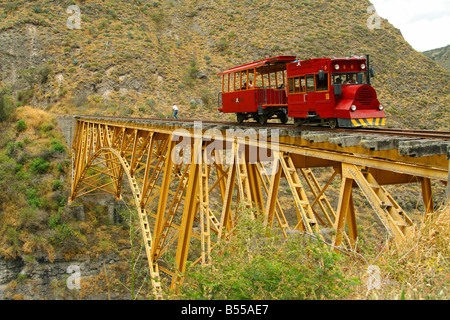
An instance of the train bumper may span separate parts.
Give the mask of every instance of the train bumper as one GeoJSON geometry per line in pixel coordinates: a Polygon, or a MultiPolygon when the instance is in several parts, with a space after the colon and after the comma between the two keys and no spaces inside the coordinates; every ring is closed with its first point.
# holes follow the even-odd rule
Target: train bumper
{"type": "Polygon", "coordinates": [[[378,127],[385,126],[385,118],[370,118],[352,119],[348,119],[338,118],[338,123],[339,127],[378,127]]]}

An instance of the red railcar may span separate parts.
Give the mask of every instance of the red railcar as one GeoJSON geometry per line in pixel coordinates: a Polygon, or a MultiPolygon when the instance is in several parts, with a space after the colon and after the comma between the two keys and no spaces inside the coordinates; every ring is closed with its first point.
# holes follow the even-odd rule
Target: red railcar
{"type": "Polygon", "coordinates": [[[369,83],[374,71],[369,67],[369,57],[330,58],[299,60],[294,56],[277,56],[232,68],[219,74],[222,78],[222,88],[219,101],[219,111],[226,113],[235,113],[239,123],[251,118],[264,125],[268,119],[277,118],[283,123],[288,122],[288,117],[292,117],[297,125],[309,123],[327,124],[332,127],[384,126],[385,122],[384,108],[379,103],[376,92],[369,83]]]}

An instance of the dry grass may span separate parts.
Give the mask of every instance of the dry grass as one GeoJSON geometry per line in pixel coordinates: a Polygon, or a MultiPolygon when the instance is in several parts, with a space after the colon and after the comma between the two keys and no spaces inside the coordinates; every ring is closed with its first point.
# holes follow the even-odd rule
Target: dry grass
{"type": "Polygon", "coordinates": [[[449,300],[448,285],[450,281],[450,267],[449,263],[450,253],[450,206],[437,212],[416,229],[404,242],[400,247],[388,252],[380,254],[371,264],[377,266],[380,271],[381,288],[369,290],[367,285],[368,281],[367,266],[354,266],[349,274],[359,277],[362,285],[355,290],[348,298],[353,299],[384,299],[391,300],[404,299],[408,300],[412,299],[449,300]]]}
{"type": "Polygon", "coordinates": [[[27,131],[34,130],[38,128],[44,124],[52,123],[54,120],[54,116],[49,113],[37,108],[35,108],[28,106],[17,108],[17,116],[16,114],[17,119],[22,119],[26,121],[27,125],[27,131]]]}

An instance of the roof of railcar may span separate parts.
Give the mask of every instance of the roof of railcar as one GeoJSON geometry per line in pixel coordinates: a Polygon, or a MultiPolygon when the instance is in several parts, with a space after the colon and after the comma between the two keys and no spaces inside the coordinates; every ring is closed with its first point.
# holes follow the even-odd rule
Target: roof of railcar
{"type": "Polygon", "coordinates": [[[256,68],[267,65],[276,64],[284,64],[292,62],[298,59],[294,56],[275,56],[277,57],[273,57],[242,65],[231,68],[223,72],[218,74],[218,76],[225,74],[231,73],[233,72],[246,70],[256,68]]]}

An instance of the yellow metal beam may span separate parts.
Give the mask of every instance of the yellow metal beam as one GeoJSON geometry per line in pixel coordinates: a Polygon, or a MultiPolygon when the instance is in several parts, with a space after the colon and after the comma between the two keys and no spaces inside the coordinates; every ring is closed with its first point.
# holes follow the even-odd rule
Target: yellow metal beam
{"type": "Polygon", "coordinates": [[[201,161],[201,152],[202,140],[196,139],[194,143],[194,146],[192,154],[189,176],[189,182],[187,188],[187,193],[182,218],[181,226],[175,261],[178,273],[177,276],[172,279],[172,288],[177,287],[182,281],[182,276],[185,271],[186,263],[188,256],[193,224],[197,206],[197,197],[199,186],[199,181],[201,161]]]}
{"type": "Polygon", "coordinates": [[[422,192],[423,200],[425,208],[425,214],[428,215],[434,212],[433,197],[432,195],[431,182],[429,178],[422,178],[421,181],[422,192]]]}
{"type": "MultiPolygon", "coordinates": [[[[168,194],[172,173],[173,164],[171,156],[166,156],[165,162],[163,180],[160,191],[158,206],[154,230],[154,237],[153,241],[157,244],[159,243],[159,239],[164,227],[163,223],[165,219],[166,207],[168,199],[168,194]]],[[[170,139],[168,146],[168,150],[167,148],[168,155],[171,155],[174,145],[170,139]]],[[[152,249],[152,256],[155,257],[156,250],[157,246],[155,245],[152,249]]]]}
{"type": "Polygon", "coordinates": [[[342,182],[340,190],[339,201],[338,207],[336,213],[336,218],[334,226],[336,233],[333,245],[337,247],[341,245],[343,238],[344,233],[345,235],[345,223],[348,213],[350,210],[350,202],[352,198],[352,190],[353,180],[348,174],[342,175],[342,182]]]}
{"type": "Polygon", "coordinates": [[[317,215],[316,211],[314,209],[314,205],[318,204],[325,218],[325,223],[323,224],[331,227],[333,225],[335,218],[335,213],[330,203],[324,194],[324,193],[327,188],[331,183],[337,174],[335,170],[331,177],[323,188],[321,188],[319,183],[315,176],[310,168],[301,168],[300,170],[308,185],[310,190],[315,198],[315,199],[311,205],[311,207],[317,215]]]}
{"type": "Polygon", "coordinates": [[[319,225],[315,215],[311,207],[300,179],[297,172],[297,168],[295,167],[291,158],[289,154],[284,154],[282,153],[279,159],[281,164],[282,169],[289,185],[294,198],[294,202],[296,206],[298,217],[298,222],[295,228],[301,231],[306,231],[310,233],[314,233],[321,237],[319,230],[319,225]]]}
{"type": "Polygon", "coordinates": [[[200,217],[201,239],[201,248],[202,252],[201,257],[203,266],[211,263],[211,259],[210,255],[211,251],[211,221],[209,205],[209,170],[210,168],[206,162],[206,157],[201,165],[201,170],[199,170],[200,177],[199,178],[200,180],[198,193],[199,195],[200,217]]]}
{"type": "MultiPolygon", "coordinates": [[[[278,200],[278,193],[281,175],[282,171],[280,161],[279,162],[280,154],[276,152],[275,160],[273,164],[271,175],[270,186],[268,190],[266,186],[266,192],[268,192],[268,198],[266,203],[266,207],[264,213],[267,225],[272,228],[275,210],[278,200]]],[[[266,172],[262,173],[267,176],[266,172]]],[[[285,232],[284,228],[281,229],[285,232]]],[[[264,182],[263,185],[267,185],[264,182]]]]}
{"type": "Polygon", "coordinates": [[[232,162],[229,166],[224,199],[220,221],[220,227],[218,235],[218,239],[221,240],[226,234],[226,232],[230,232],[232,228],[232,224],[231,207],[234,187],[235,183],[237,168],[235,152],[236,152],[236,146],[234,146],[232,150],[232,162]]]}

